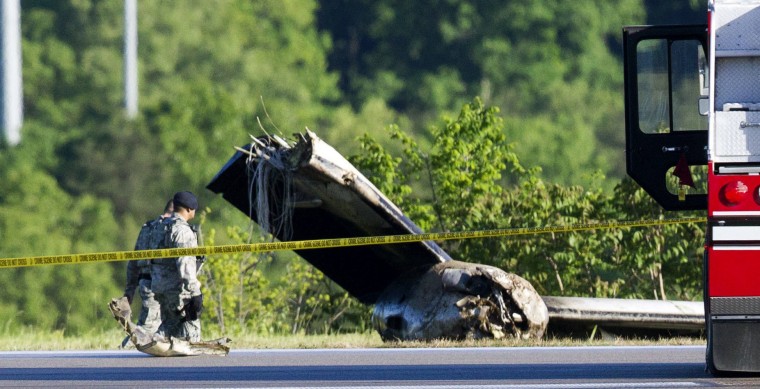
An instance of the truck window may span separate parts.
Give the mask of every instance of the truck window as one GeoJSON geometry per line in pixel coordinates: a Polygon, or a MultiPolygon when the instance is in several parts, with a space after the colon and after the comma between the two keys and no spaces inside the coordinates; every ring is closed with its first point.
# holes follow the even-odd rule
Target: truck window
{"type": "Polygon", "coordinates": [[[700,113],[699,101],[706,93],[705,85],[708,80],[704,77],[707,73],[705,55],[698,40],[649,39],[638,42],[637,49],[637,66],[639,125],[641,131],[648,134],[663,133],[674,131],[707,131],[707,122],[700,113]]]}

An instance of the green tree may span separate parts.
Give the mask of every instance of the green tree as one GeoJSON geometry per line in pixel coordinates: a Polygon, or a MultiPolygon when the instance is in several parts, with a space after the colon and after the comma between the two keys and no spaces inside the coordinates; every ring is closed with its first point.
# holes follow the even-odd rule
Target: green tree
{"type": "MultiPolygon", "coordinates": [[[[463,107],[456,120],[449,119],[431,130],[434,143],[427,153],[412,139],[394,128],[391,133],[404,145],[404,158],[393,156],[368,136],[363,139],[364,152],[350,159],[415,221],[426,231],[460,231],[507,228],[566,226],[602,222],[665,218],[663,210],[629,179],[619,182],[613,195],[607,194],[598,184],[589,188],[547,183],[536,169],[524,169],[506,142],[497,109],[485,106],[477,99],[463,107]],[[411,190],[418,177],[429,177],[427,191],[411,190]]],[[[692,223],[643,228],[605,229],[475,240],[445,241],[443,246],[455,259],[493,265],[528,279],[541,295],[694,299],[701,298],[702,244],[704,240],[704,226],[692,223]]]]}
{"type": "MultiPolygon", "coordinates": [[[[348,144],[352,138],[340,135],[343,131],[357,132],[344,124],[334,124],[333,113],[343,122],[354,117],[341,106],[336,76],[328,73],[325,55],[331,44],[327,36],[316,32],[313,14],[318,3],[310,0],[254,2],[239,0],[220,3],[194,1],[175,4],[148,2],[138,4],[140,119],[132,124],[124,120],[122,107],[122,66],[123,12],[122,3],[89,1],[66,2],[24,1],[22,12],[26,121],[41,124],[24,127],[23,139],[43,140],[46,167],[69,193],[76,195],[88,193],[112,200],[121,219],[142,220],[178,188],[195,190],[206,204],[213,200],[201,191],[232,152],[232,146],[249,142],[249,134],[260,134],[262,125],[274,133],[302,131],[304,124],[320,132],[326,139],[348,144]]],[[[387,108],[361,114],[368,120],[377,115],[392,117],[387,108]]]]}
{"type": "MultiPolygon", "coordinates": [[[[7,256],[57,254],[81,251],[108,251],[131,248],[141,222],[154,216],[174,190],[189,189],[198,193],[204,206],[223,202],[202,190],[232,152],[232,146],[247,143],[249,134],[261,131],[257,118],[269,127],[299,132],[304,124],[332,129],[332,111],[341,110],[341,119],[353,118],[341,105],[335,77],[327,71],[325,57],[330,41],[315,30],[313,16],[316,3],[310,0],[254,2],[240,0],[217,3],[198,1],[177,3],[143,2],[138,3],[140,118],[130,122],[123,117],[122,89],[123,6],[122,2],[29,0],[22,3],[25,123],[20,146],[2,151],[15,162],[0,166],[0,176],[24,177],[9,181],[0,192],[4,230],[14,230],[14,235],[4,235],[0,250],[7,256]],[[50,209],[25,205],[37,200],[59,205],[50,209]],[[10,187],[13,181],[23,187],[10,187]]],[[[53,298],[33,310],[25,298],[35,290],[45,294],[67,296],[74,292],[56,293],[56,286],[71,287],[68,274],[81,268],[73,267],[67,270],[43,271],[38,276],[18,277],[28,270],[8,271],[2,276],[28,283],[39,277],[36,285],[20,285],[25,292],[6,292],[8,309],[24,312],[23,324],[55,322],[60,328],[75,329],[73,301],[61,304],[53,298]]],[[[81,285],[107,286],[105,295],[81,299],[87,311],[93,298],[99,298],[96,307],[103,307],[109,295],[117,295],[124,280],[123,263],[116,263],[99,272],[82,271],[81,285]]],[[[232,210],[219,210],[208,223],[219,226],[238,224],[243,217],[232,210]]],[[[366,118],[388,114],[382,110],[367,110],[366,118]]],[[[339,132],[328,136],[341,140],[339,132]]]]}
{"type": "MultiPolygon", "coordinates": [[[[0,219],[0,258],[91,252],[108,247],[115,247],[118,235],[118,226],[109,203],[91,196],[72,197],[63,191],[52,176],[35,168],[22,158],[18,158],[15,151],[6,150],[0,157],[0,219]]],[[[0,279],[7,287],[0,291],[0,314],[8,324],[37,327],[44,330],[61,330],[67,333],[78,334],[113,323],[106,316],[105,302],[120,292],[113,282],[113,264],[95,264],[71,266],[43,266],[1,270],[0,279]]]]}
{"type": "MultiPolygon", "coordinates": [[[[628,24],[642,24],[645,19],[644,8],[639,0],[628,0],[615,2],[591,1],[572,2],[535,0],[515,2],[479,1],[353,1],[327,0],[321,2],[319,26],[331,34],[335,43],[329,57],[331,66],[340,71],[342,89],[355,107],[378,95],[400,112],[412,118],[415,128],[423,128],[437,119],[441,112],[454,112],[474,96],[480,96],[485,103],[501,107],[507,122],[506,134],[521,155],[525,166],[540,166],[548,179],[555,182],[589,184],[596,169],[616,178],[624,177],[622,115],[622,67],[619,59],[621,26],[628,24]]],[[[420,130],[419,138],[427,135],[420,130]]],[[[611,189],[613,181],[605,184],[611,189]]]]}
{"type": "MultiPolygon", "coordinates": [[[[237,253],[231,254],[214,255],[208,258],[204,271],[205,281],[203,286],[207,316],[213,327],[224,333],[236,333],[250,331],[254,333],[271,333],[275,314],[272,308],[272,300],[276,297],[270,288],[270,283],[264,272],[272,259],[271,253],[237,253]]],[[[248,234],[235,227],[231,227],[226,231],[230,238],[238,243],[249,242],[248,234]]],[[[207,244],[214,245],[216,232],[213,228],[206,240],[207,244]]]]}
{"type": "MultiPolygon", "coordinates": [[[[369,327],[370,310],[308,263],[291,252],[279,253],[242,253],[215,255],[208,258],[204,271],[205,278],[204,291],[207,319],[213,331],[219,331],[224,334],[245,333],[269,334],[324,333],[367,331],[369,327]],[[284,270],[279,277],[271,270],[275,261],[284,263],[284,270]]],[[[227,231],[228,237],[235,243],[263,242],[269,240],[253,229],[245,231],[231,226],[227,231]]],[[[212,229],[206,242],[214,244],[216,231],[212,229]]]]}
{"type": "Polygon", "coordinates": [[[650,24],[707,24],[707,18],[708,0],[687,0],[668,2],[663,2],[655,0],[643,0],[647,10],[647,22],[650,24]]]}

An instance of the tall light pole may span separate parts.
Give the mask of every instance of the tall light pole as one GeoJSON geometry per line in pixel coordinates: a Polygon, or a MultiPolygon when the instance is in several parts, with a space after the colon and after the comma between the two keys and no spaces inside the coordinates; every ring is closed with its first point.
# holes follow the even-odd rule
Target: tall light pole
{"type": "Polygon", "coordinates": [[[0,116],[4,138],[9,145],[17,145],[21,140],[20,131],[23,121],[23,97],[21,63],[20,4],[20,0],[3,0],[0,9],[0,19],[2,34],[0,41],[0,85],[1,93],[0,116]]]}
{"type": "Polygon", "coordinates": [[[126,115],[129,119],[133,119],[137,116],[138,110],[137,49],[137,0],[125,0],[124,5],[125,20],[124,45],[124,71],[125,93],[125,103],[126,115]]]}

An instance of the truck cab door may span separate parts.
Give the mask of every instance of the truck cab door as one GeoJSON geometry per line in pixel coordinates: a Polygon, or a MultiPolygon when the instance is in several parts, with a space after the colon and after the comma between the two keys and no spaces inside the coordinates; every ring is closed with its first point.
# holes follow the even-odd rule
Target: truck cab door
{"type": "Polygon", "coordinates": [[[641,26],[625,27],[623,37],[625,89],[626,162],[627,173],[635,181],[666,210],[694,210],[707,208],[706,185],[703,190],[690,189],[688,194],[678,194],[679,183],[673,184],[675,170],[682,170],[686,164],[690,168],[707,165],[708,122],[707,111],[709,63],[706,59],[707,37],[707,25],[691,25],[687,26],[641,26]]]}

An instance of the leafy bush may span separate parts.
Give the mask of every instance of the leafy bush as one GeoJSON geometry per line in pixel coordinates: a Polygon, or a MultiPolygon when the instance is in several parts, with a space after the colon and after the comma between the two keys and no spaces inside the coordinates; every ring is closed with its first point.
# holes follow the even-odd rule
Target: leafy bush
{"type": "MultiPolygon", "coordinates": [[[[442,126],[431,128],[432,145],[427,152],[396,126],[388,127],[389,136],[403,144],[404,158],[391,155],[370,136],[361,138],[363,154],[351,157],[352,162],[426,231],[460,231],[502,228],[556,226],[630,220],[661,219],[677,215],[666,215],[656,203],[629,179],[622,180],[610,196],[599,187],[587,188],[548,183],[542,179],[540,169],[526,169],[522,167],[513,148],[506,140],[504,125],[496,107],[485,107],[479,99],[464,105],[457,119],[446,119],[442,126]]],[[[516,238],[502,238],[442,242],[444,248],[457,259],[497,266],[525,277],[544,295],[647,298],[658,299],[697,299],[701,298],[702,243],[704,239],[704,226],[694,223],[638,228],[603,229],[563,233],[541,234],[516,238]]]]}
{"type": "MultiPolygon", "coordinates": [[[[208,258],[204,268],[203,286],[206,310],[203,319],[212,332],[247,334],[326,334],[346,332],[365,332],[369,330],[370,310],[326,277],[321,272],[293,253],[278,253],[277,261],[286,263],[284,273],[273,281],[275,253],[241,253],[214,255],[208,258]]],[[[250,243],[255,234],[260,243],[266,240],[263,236],[235,227],[229,227],[226,234],[232,243],[250,243]]],[[[212,229],[205,243],[214,245],[216,231],[212,229]]]]}

